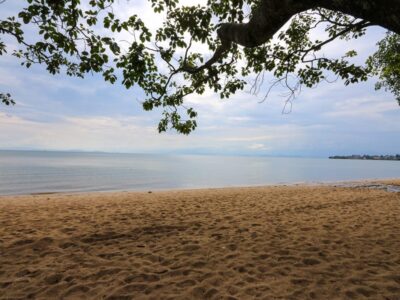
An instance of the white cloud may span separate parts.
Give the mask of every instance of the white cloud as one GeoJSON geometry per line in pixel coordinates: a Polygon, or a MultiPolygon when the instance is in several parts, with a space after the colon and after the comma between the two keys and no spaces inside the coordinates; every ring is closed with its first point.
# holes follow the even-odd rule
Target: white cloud
{"type": "Polygon", "coordinates": [[[384,114],[388,112],[392,111],[397,108],[398,105],[393,101],[385,101],[374,95],[367,97],[358,97],[346,99],[342,101],[336,103],[334,111],[326,113],[326,116],[333,117],[360,117],[365,118],[376,119],[385,118],[384,114]]]}
{"type": "Polygon", "coordinates": [[[292,144],[302,143],[305,133],[304,128],[291,125],[274,126],[274,127],[263,126],[259,128],[233,128],[221,126],[213,130],[201,129],[188,137],[172,133],[158,134],[153,126],[144,126],[145,120],[141,118],[127,117],[112,118],[108,117],[66,117],[53,123],[34,121],[0,112],[0,148],[10,149],[15,148],[27,148],[57,150],[84,150],[88,151],[97,150],[116,152],[144,152],[153,151],[164,152],[182,150],[188,151],[202,149],[209,152],[223,153],[228,152],[244,153],[248,150],[280,151],[292,144]]]}
{"type": "Polygon", "coordinates": [[[8,72],[3,69],[0,69],[0,85],[3,85],[9,87],[18,87],[22,85],[23,83],[21,79],[15,74],[17,73],[12,73],[8,72]]]}
{"type": "Polygon", "coordinates": [[[271,147],[267,147],[263,144],[250,144],[252,145],[248,146],[248,149],[253,150],[259,151],[264,150],[269,150],[270,148],[271,147]]]}

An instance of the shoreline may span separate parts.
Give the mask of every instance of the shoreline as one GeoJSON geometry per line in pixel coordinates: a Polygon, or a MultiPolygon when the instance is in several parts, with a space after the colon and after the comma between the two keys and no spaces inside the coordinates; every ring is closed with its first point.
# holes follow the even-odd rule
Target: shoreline
{"type": "Polygon", "coordinates": [[[65,191],[50,191],[26,193],[0,194],[0,198],[13,197],[35,196],[58,195],[77,195],[96,194],[119,193],[143,193],[164,192],[187,191],[216,190],[232,189],[255,188],[281,187],[290,186],[296,187],[303,186],[317,187],[322,186],[328,186],[347,187],[352,188],[373,186],[377,185],[377,188],[383,188],[386,186],[390,187],[395,187],[394,189],[397,193],[397,186],[399,186],[399,193],[400,191],[400,178],[387,178],[381,179],[375,178],[373,179],[347,180],[334,181],[310,182],[277,183],[275,183],[260,185],[241,185],[218,187],[193,187],[171,188],[160,189],[156,188],[152,189],[136,189],[128,190],[130,189],[102,190],[95,190],[87,191],[83,190],[65,191]]]}

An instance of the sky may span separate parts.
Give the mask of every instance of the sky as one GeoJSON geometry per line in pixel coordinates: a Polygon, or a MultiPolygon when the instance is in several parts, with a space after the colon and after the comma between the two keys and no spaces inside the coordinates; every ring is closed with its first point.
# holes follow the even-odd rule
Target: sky
{"type": "MultiPolygon", "coordinates": [[[[0,106],[0,149],[78,151],[95,151],[137,153],[174,153],[197,154],[293,156],[324,157],[331,155],[370,154],[395,154],[400,152],[400,128],[399,119],[400,109],[393,95],[384,91],[374,91],[375,78],[365,83],[345,87],[343,82],[323,83],[312,89],[303,89],[300,95],[293,101],[291,113],[282,113],[286,101],[279,91],[272,93],[265,102],[259,103],[269,86],[265,85],[257,96],[249,93],[248,88],[227,100],[222,100],[210,90],[201,96],[191,96],[186,99],[186,105],[191,106],[199,113],[197,129],[187,137],[173,132],[158,134],[157,127],[161,114],[160,110],[145,112],[142,108],[143,93],[135,88],[127,90],[120,84],[111,85],[95,74],[82,79],[48,74],[43,66],[34,66],[28,70],[20,66],[18,59],[4,54],[0,59],[0,92],[10,92],[18,104],[10,107],[0,106]]],[[[377,42],[382,38],[385,30],[377,27],[371,29],[364,38],[354,41],[344,41],[328,45],[323,54],[339,56],[351,49],[358,49],[361,61],[375,51],[377,42]]],[[[129,1],[119,1],[115,10],[123,19],[136,12],[154,28],[162,24],[162,18],[155,18],[145,0],[129,1]]],[[[7,1],[1,4],[0,19],[17,12],[17,6],[24,2],[7,1]]],[[[15,41],[5,40],[11,47],[15,47],[15,41]]],[[[191,4],[198,1],[184,0],[183,4],[191,4]]],[[[267,82],[273,78],[269,73],[267,82]]]]}

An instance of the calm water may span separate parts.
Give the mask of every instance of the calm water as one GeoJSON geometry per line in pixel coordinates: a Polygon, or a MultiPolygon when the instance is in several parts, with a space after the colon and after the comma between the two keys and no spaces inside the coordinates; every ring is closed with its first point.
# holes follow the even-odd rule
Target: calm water
{"type": "Polygon", "coordinates": [[[48,192],[135,190],[191,188],[241,186],[276,184],[306,182],[317,182],[385,178],[400,178],[400,162],[394,161],[335,160],[311,158],[292,158],[225,156],[168,155],[115,154],[97,153],[77,153],[20,151],[0,151],[0,194],[22,194],[48,192]]]}

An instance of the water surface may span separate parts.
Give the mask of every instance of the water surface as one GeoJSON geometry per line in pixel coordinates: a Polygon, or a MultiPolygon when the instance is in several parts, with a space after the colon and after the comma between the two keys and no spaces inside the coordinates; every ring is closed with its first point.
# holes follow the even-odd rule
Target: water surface
{"type": "Polygon", "coordinates": [[[0,194],[21,194],[55,192],[70,192],[169,189],[245,186],[259,185],[305,183],[369,179],[400,178],[400,161],[334,160],[315,158],[250,157],[242,156],[163,155],[149,154],[74,153],[64,152],[32,151],[0,151],[0,194]]]}

